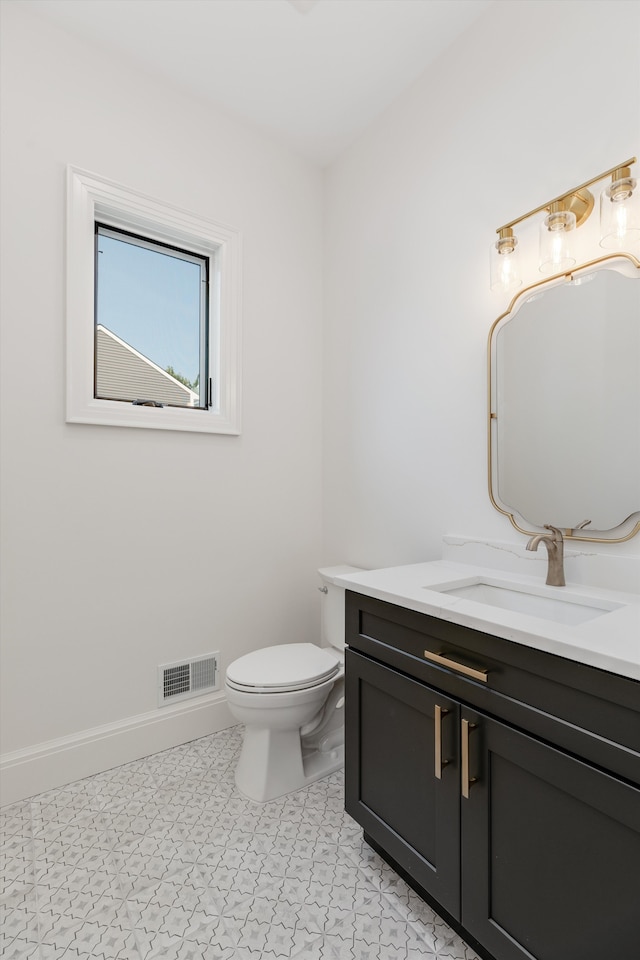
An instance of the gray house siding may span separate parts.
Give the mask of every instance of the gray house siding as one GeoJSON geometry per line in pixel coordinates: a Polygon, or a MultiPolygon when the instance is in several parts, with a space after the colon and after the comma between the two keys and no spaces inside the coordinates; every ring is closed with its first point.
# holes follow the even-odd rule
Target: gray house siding
{"type": "Polygon", "coordinates": [[[97,398],[131,401],[139,399],[153,400],[160,403],[184,406],[193,406],[198,404],[198,395],[168,374],[155,364],[136,351],[102,325],[96,327],[96,394],[97,398]]]}

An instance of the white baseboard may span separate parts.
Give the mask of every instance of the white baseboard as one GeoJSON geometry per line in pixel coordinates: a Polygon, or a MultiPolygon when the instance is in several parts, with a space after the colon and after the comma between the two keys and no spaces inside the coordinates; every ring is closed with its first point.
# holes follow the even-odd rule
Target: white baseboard
{"type": "Polygon", "coordinates": [[[229,710],[224,694],[218,693],[177,704],[58,739],[44,742],[28,748],[0,756],[0,806],[12,803],[117,766],[224,729],[236,723],[229,710]]]}

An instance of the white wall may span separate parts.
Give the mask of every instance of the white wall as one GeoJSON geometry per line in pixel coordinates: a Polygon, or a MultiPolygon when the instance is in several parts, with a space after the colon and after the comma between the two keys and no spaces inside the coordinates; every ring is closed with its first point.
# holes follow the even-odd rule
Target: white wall
{"type": "MultiPolygon", "coordinates": [[[[491,506],[487,493],[486,436],[486,340],[491,325],[509,301],[489,291],[489,248],[497,227],[640,151],[640,4],[636,2],[508,2],[497,3],[327,171],[325,224],[325,367],[324,468],[325,562],[345,561],[370,568],[439,558],[444,534],[524,544],[524,538],[491,506]]],[[[640,559],[640,536],[623,545],[587,546],[586,551],[640,559]]],[[[532,263],[529,283],[539,278],[532,263]]]]}
{"type": "Polygon", "coordinates": [[[19,4],[3,4],[2,305],[2,718],[0,724],[6,795],[66,779],[232,722],[222,702],[177,715],[156,709],[156,665],[221,649],[224,666],[237,655],[274,642],[317,639],[319,616],[316,569],[320,565],[321,397],[321,257],[322,171],[223,113],[188,98],[21,11],[19,4]],[[66,424],[64,360],[65,169],[68,162],[240,230],[243,238],[243,432],[240,438],[66,424]]]}

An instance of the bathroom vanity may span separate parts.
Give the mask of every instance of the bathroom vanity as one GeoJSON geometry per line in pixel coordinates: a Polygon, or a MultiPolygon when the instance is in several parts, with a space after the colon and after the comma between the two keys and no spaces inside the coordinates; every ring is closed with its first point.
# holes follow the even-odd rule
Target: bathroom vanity
{"type": "MultiPolygon", "coordinates": [[[[564,583],[564,542],[623,542],[640,532],[640,441],[638,391],[640,260],[619,251],[522,288],[490,329],[488,348],[488,473],[490,501],[527,540],[530,552],[543,542],[548,552],[547,582],[512,571],[531,567],[510,544],[493,554],[512,566],[510,573],[446,560],[339,577],[346,588],[345,806],[363,828],[366,840],[488,960],[633,960],[640,957],[640,587],[632,595],[564,583]]],[[[588,560],[585,551],[569,561],[576,573],[588,560]]],[[[516,244],[498,242],[498,253],[512,253],[516,244]]]]}
{"type": "Polygon", "coordinates": [[[640,956],[640,596],[577,587],[558,591],[524,578],[443,562],[366,573],[346,578],[346,810],[363,827],[366,840],[485,957],[491,960],[595,960],[640,956]]]}

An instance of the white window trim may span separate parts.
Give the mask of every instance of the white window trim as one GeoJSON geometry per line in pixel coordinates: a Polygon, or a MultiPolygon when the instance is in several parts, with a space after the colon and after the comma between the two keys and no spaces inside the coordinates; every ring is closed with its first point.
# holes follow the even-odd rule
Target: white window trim
{"type": "Polygon", "coordinates": [[[240,396],[241,298],[240,267],[241,239],[238,231],[154,199],[89,172],[70,166],[67,170],[67,413],[66,422],[239,435],[240,431],[240,396]],[[210,373],[213,379],[212,406],[206,410],[146,407],[94,398],[94,233],[96,220],[210,257],[209,309],[210,373]]]}

